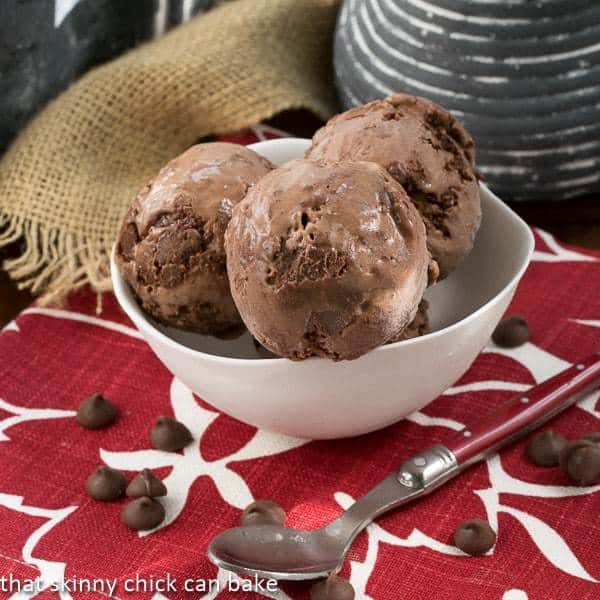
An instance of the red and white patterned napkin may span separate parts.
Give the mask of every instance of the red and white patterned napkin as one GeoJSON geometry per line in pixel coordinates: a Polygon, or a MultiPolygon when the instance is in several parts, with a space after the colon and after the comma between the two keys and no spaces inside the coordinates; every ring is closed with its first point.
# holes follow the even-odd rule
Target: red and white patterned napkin
{"type": "MultiPolygon", "coordinates": [[[[392,427],[352,440],[308,442],[259,431],[219,413],[189,391],[164,368],[116,304],[113,295],[105,295],[102,315],[95,315],[96,299],[89,290],[73,295],[64,309],[29,308],[0,333],[0,590],[3,578],[37,581],[42,591],[19,597],[56,598],[106,598],[112,591],[97,587],[97,593],[66,588],[95,578],[115,582],[117,598],[307,598],[308,585],[285,585],[276,593],[233,592],[227,589],[226,576],[206,560],[206,546],[215,534],[238,523],[241,510],[255,498],[275,499],[287,510],[291,526],[314,528],[328,521],[411,454],[478,420],[479,416],[509,397],[558,372],[600,346],[600,253],[563,246],[546,233],[536,230],[536,252],[509,311],[525,315],[534,333],[530,342],[514,350],[501,349],[490,343],[461,380],[427,407],[392,427]],[[140,535],[125,528],[118,517],[124,501],[108,504],[95,502],[85,494],[84,483],[89,473],[101,462],[133,474],[146,466],[155,470],[168,485],[167,520],[157,530],[140,535]],[[150,449],[147,431],[161,414],[173,415],[189,427],[196,441],[182,453],[166,453],[150,449]],[[99,391],[119,405],[120,419],[106,430],[85,431],[76,422],[73,415],[81,399],[99,391]],[[147,584],[171,576],[176,591],[125,591],[125,584],[137,577],[147,584]],[[208,581],[220,577],[222,589],[190,594],[183,589],[184,580],[208,581]],[[60,595],[51,589],[64,579],[68,584],[60,595]]],[[[575,488],[559,470],[536,468],[523,459],[524,441],[473,468],[426,499],[381,518],[357,539],[340,574],[351,581],[360,600],[443,599],[554,600],[600,598],[600,487],[575,488]],[[498,543],[486,557],[465,557],[452,545],[451,536],[458,522],[473,517],[488,519],[498,534],[498,543]]],[[[599,392],[595,392],[552,422],[553,428],[570,439],[600,428],[599,392]]],[[[256,134],[276,137],[278,132],[260,127],[256,134]]],[[[256,141],[251,134],[235,141],[256,141]]],[[[0,591],[1,598],[10,598],[12,592],[0,591]]]]}

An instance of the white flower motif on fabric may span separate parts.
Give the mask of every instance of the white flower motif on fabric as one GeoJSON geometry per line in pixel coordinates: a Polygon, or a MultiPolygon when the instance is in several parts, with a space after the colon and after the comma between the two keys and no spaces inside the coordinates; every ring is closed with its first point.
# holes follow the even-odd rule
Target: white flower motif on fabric
{"type": "MultiPolygon", "coordinates": [[[[52,586],[59,584],[64,580],[66,564],[61,562],[51,561],[36,557],[33,554],[38,543],[57,525],[78,508],[74,506],[58,509],[48,509],[25,505],[21,496],[0,493],[0,505],[10,510],[36,518],[43,518],[47,521],[36,529],[27,539],[22,549],[22,559],[24,563],[37,569],[40,574],[35,584],[36,593],[16,592],[10,596],[8,600],[19,600],[35,597],[52,586]]],[[[71,594],[62,590],[58,595],[63,600],[72,600],[71,594]]]]}
{"type": "Polygon", "coordinates": [[[271,134],[271,135],[283,138],[292,136],[289,133],[271,126],[260,123],[256,125],[250,127],[250,129],[258,139],[260,141],[264,141],[270,138],[265,134],[271,134]]]}
{"type": "Polygon", "coordinates": [[[537,228],[535,230],[542,239],[545,244],[551,251],[535,250],[532,255],[531,261],[552,263],[563,262],[596,262],[600,259],[576,251],[567,249],[560,245],[558,241],[549,233],[537,228]]]}
{"type": "Polygon", "coordinates": [[[30,307],[22,312],[19,316],[32,315],[38,315],[52,318],[68,320],[85,323],[90,325],[94,325],[102,328],[121,333],[130,337],[142,340],[144,339],[142,335],[137,329],[112,321],[74,311],[41,307],[30,307]]]}
{"type": "Polygon", "coordinates": [[[583,325],[598,328],[600,328],[600,320],[592,320],[574,319],[570,319],[574,322],[583,325]]]}
{"type": "Polygon", "coordinates": [[[15,320],[12,320],[4,326],[5,327],[0,330],[0,334],[1,333],[12,331],[19,332],[20,330],[18,325],[15,320]]]}
{"type": "Polygon", "coordinates": [[[243,509],[254,500],[246,481],[228,466],[231,462],[255,459],[278,454],[303,445],[306,441],[270,433],[258,429],[250,441],[236,452],[214,461],[205,461],[200,450],[201,439],[210,425],[219,417],[219,413],[205,409],[197,403],[191,391],[175,378],[171,386],[171,402],[176,420],[185,424],[193,435],[195,441],[183,450],[183,454],[167,452],[152,449],[129,452],[112,452],[101,448],[100,456],[107,465],[122,470],[139,471],[145,468],[155,469],[165,467],[172,467],[172,472],[163,480],[170,494],[163,501],[166,512],[166,518],[160,526],[153,530],[141,532],[140,536],[148,535],[172,523],[181,513],[185,506],[191,486],[200,477],[207,476],[212,479],[225,502],[239,509],[243,509]]]}
{"type": "MultiPolygon", "coordinates": [[[[394,535],[375,523],[371,523],[366,529],[367,543],[367,551],[363,561],[350,561],[350,575],[349,579],[355,589],[356,597],[366,600],[373,600],[366,592],[367,585],[372,574],[378,557],[380,543],[401,547],[424,547],[443,554],[455,556],[465,556],[463,552],[454,546],[448,545],[428,536],[416,528],[405,538],[394,535]]],[[[337,503],[345,510],[354,503],[354,499],[348,494],[338,491],[334,496],[337,503]]]]}
{"type": "MultiPolygon", "coordinates": [[[[547,379],[572,366],[572,364],[546,351],[539,348],[531,343],[527,343],[519,347],[510,349],[497,346],[492,344],[485,348],[483,352],[495,352],[514,359],[527,369],[538,383],[547,379]]],[[[595,417],[600,419],[600,411],[595,408],[600,398],[600,390],[590,393],[577,402],[577,407],[595,417]]],[[[530,386],[525,387],[520,391],[526,391],[530,386]]],[[[515,389],[511,387],[507,387],[503,389],[515,389]]],[[[491,382],[479,382],[483,384],[491,382]]],[[[506,386],[510,386],[508,381],[506,386]]]]}
{"type": "MultiPolygon", "coordinates": [[[[183,454],[162,452],[151,449],[131,452],[112,452],[104,448],[100,454],[105,463],[115,468],[137,471],[145,467],[152,468],[171,467],[172,471],[165,480],[170,495],[165,499],[167,517],[161,528],[174,521],[185,508],[190,489],[198,478],[205,476],[212,478],[223,500],[241,510],[254,499],[246,481],[228,466],[235,461],[250,460],[272,455],[298,447],[307,442],[258,431],[246,445],[232,454],[214,461],[205,461],[200,452],[200,440],[220,413],[203,408],[183,384],[173,379],[170,394],[175,418],[186,424],[193,434],[194,443],[184,450],[183,454]]],[[[560,534],[548,524],[534,516],[500,502],[500,493],[543,498],[557,498],[587,495],[600,491],[600,486],[586,487],[540,485],[516,479],[504,471],[500,457],[496,455],[487,461],[491,488],[473,491],[482,501],[493,529],[498,529],[498,514],[503,512],[518,521],[525,529],[544,557],[557,568],[570,575],[591,582],[595,581],[560,534]]],[[[424,547],[448,555],[463,555],[457,548],[438,541],[415,529],[405,538],[394,535],[373,523],[367,529],[367,553],[363,561],[351,561],[351,580],[360,598],[368,598],[365,591],[374,569],[380,543],[403,547],[424,547]]],[[[501,348],[491,343],[482,352],[501,354],[518,362],[529,371],[536,382],[542,381],[569,367],[569,362],[530,343],[511,349],[501,348]]],[[[130,337],[141,339],[138,331],[125,325],[76,312],[51,309],[31,308],[23,313],[82,322],[119,332],[130,337]]],[[[71,411],[20,408],[0,400],[0,407],[13,415],[0,422],[0,441],[8,439],[4,431],[17,423],[29,420],[70,417],[75,414],[71,411]]],[[[448,388],[445,395],[502,390],[520,392],[530,389],[528,384],[496,380],[481,380],[448,388]]],[[[538,251],[534,259],[553,263],[565,260],[594,261],[598,259],[561,248],[546,232],[539,232],[552,253],[538,251]]],[[[417,411],[407,419],[421,426],[439,426],[458,431],[465,426],[458,421],[417,411]]],[[[600,397],[599,391],[589,395],[578,403],[579,408],[598,418],[600,413],[595,407],[600,397]]],[[[505,591],[504,600],[520,600],[528,597],[523,590],[514,589],[505,591]]],[[[344,509],[352,503],[352,497],[339,491],[334,498],[344,509]]],[[[593,319],[571,319],[577,324],[599,328],[600,321],[593,319]]],[[[288,599],[283,593],[272,598],[288,599]]],[[[220,579],[228,576],[225,572],[219,571],[220,579]]],[[[208,594],[206,600],[217,596],[208,594]]]]}
{"type": "Polygon", "coordinates": [[[24,422],[40,420],[48,420],[73,417],[77,414],[73,411],[56,409],[34,408],[21,407],[10,403],[0,398],[0,409],[14,416],[6,417],[0,421],[0,442],[9,441],[10,437],[5,432],[10,428],[24,422]]]}
{"type": "Polygon", "coordinates": [[[509,494],[528,497],[561,498],[588,495],[600,490],[600,485],[586,487],[572,486],[559,486],[530,483],[513,477],[504,470],[499,455],[494,455],[487,462],[491,487],[487,489],[474,491],[481,499],[485,507],[491,527],[498,531],[498,513],[503,512],[512,516],[523,526],[544,557],[558,569],[570,575],[592,582],[597,582],[584,568],[577,557],[559,533],[542,520],[525,512],[500,503],[500,494],[509,494]]]}
{"type": "Polygon", "coordinates": [[[518,362],[529,371],[537,383],[547,379],[570,367],[571,363],[562,359],[547,351],[540,348],[531,342],[528,342],[516,348],[504,348],[491,343],[482,351],[485,353],[496,353],[513,359],[518,362]]]}
{"type": "Polygon", "coordinates": [[[461,431],[465,426],[464,424],[449,418],[437,417],[428,415],[420,411],[416,411],[405,418],[407,420],[424,427],[431,426],[445,427],[457,431],[461,431]]]}
{"type": "Polygon", "coordinates": [[[519,392],[526,391],[531,387],[531,385],[499,380],[481,380],[458,386],[451,387],[442,394],[445,395],[456,395],[469,392],[498,390],[519,392]]]}
{"type": "Polygon", "coordinates": [[[522,590],[517,589],[513,588],[513,589],[508,590],[502,595],[502,600],[528,600],[528,594],[522,590]]]}

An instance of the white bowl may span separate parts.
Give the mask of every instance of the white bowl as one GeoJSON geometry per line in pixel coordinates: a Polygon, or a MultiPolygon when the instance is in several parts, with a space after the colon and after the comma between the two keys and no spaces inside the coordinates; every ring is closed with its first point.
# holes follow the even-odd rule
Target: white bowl
{"type": "MultiPolygon", "coordinates": [[[[534,240],[529,227],[497,197],[482,185],[481,194],[483,218],[473,251],[454,273],[427,291],[432,332],[425,336],[380,347],[356,360],[337,362],[316,358],[295,362],[279,358],[260,358],[248,334],[228,341],[176,330],[156,323],[142,311],[129,287],[122,279],[113,261],[112,279],[116,296],[121,306],[167,368],[194,392],[216,408],[251,425],[296,437],[320,439],[354,436],[387,426],[429,403],[462,376],[485,345],[511,300],[533,252],[534,240]]],[[[302,155],[311,141],[300,139],[278,139],[253,144],[251,148],[279,165],[302,155]]]]}

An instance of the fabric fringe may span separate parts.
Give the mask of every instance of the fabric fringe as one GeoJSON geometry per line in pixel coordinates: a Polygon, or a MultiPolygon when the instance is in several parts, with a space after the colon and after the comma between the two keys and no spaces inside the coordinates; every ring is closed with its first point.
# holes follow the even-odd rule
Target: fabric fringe
{"type": "Polygon", "coordinates": [[[2,267],[17,284],[19,289],[26,289],[35,295],[42,293],[37,300],[38,305],[60,304],[69,293],[89,284],[98,294],[97,309],[100,313],[102,306],[102,293],[112,289],[110,274],[110,256],[111,248],[101,241],[92,246],[86,239],[54,228],[48,229],[45,225],[2,212],[0,216],[0,249],[18,241],[22,241],[23,249],[20,255],[3,261],[2,267]]]}

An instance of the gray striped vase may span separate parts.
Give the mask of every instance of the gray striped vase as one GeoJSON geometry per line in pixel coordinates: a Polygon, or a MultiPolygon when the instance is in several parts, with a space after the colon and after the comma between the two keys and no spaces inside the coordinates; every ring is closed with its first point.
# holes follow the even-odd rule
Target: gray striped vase
{"type": "Polygon", "coordinates": [[[349,107],[399,91],[427,97],[452,111],[465,125],[477,141],[477,166],[496,193],[508,199],[563,199],[600,190],[600,0],[346,0],[340,12],[335,41],[336,82],[343,105],[349,107]]]}

